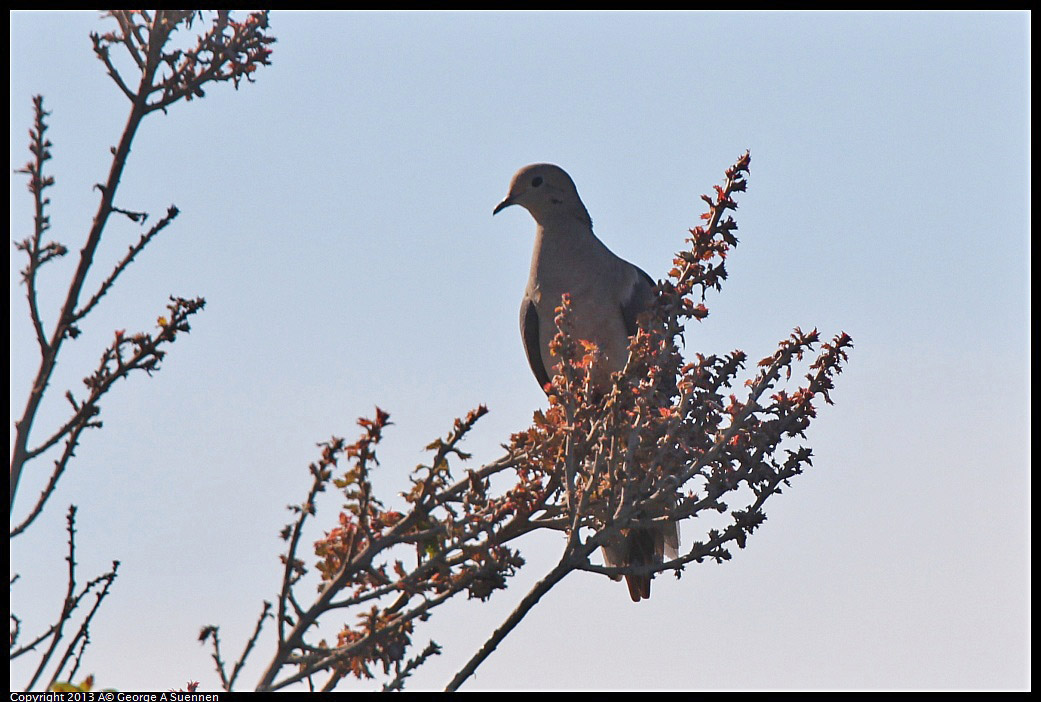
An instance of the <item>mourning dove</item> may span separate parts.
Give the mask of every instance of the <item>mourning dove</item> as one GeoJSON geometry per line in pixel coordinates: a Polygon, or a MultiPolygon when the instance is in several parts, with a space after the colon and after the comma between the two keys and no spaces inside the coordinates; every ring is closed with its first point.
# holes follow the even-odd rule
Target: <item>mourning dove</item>
{"type": "MultiPolygon", "coordinates": [[[[601,356],[591,372],[594,385],[606,392],[610,387],[610,374],[622,370],[628,359],[629,337],[637,332],[637,316],[654,302],[654,281],[644,271],[614,254],[593,234],[592,221],[569,174],[556,165],[542,163],[525,166],[513,176],[507,196],[492,210],[494,215],[510,205],[521,205],[531,214],[537,225],[530,272],[520,311],[520,326],[528,362],[536,379],[544,390],[558,361],[551,353],[548,345],[557,332],[554,316],[564,293],[570,294],[573,337],[596,343],[601,356]]],[[[679,543],[677,523],[669,522],[647,527],[634,527],[623,531],[614,543],[603,546],[604,561],[609,568],[661,564],[666,553],[674,558],[679,543]]],[[[632,601],[637,602],[650,596],[650,574],[625,575],[632,601]]]]}

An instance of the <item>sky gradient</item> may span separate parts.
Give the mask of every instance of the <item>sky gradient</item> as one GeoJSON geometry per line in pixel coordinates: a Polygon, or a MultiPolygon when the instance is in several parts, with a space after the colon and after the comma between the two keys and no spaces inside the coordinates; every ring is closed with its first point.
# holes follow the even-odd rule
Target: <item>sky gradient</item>
{"type": "MultiPolygon", "coordinates": [[[[151,329],[169,294],[206,297],[207,305],[152,378],[133,377],[108,394],[101,431],[87,435],[43,518],[13,545],[11,606],[29,626],[52,622],[64,588],[64,511],[71,501],[79,506],[79,560],[84,579],[122,560],[121,574],[95,625],[83,668],[117,689],[220,688],[208,651],[195,640],[202,625],[220,624],[223,645],[238,654],[265,600],[277,594],[285,505],[304,499],[319,440],[357,434],[354,419],[379,406],[392,413],[375,485],[392,501],[427,444],[478,403],[491,409],[466,442],[475,464],[491,460],[545,401],[524,359],[516,317],[528,270],[535,223],[520,207],[490,216],[519,166],[549,160],[571,173],[601,239],[615,252],[660,279],[702,211],[701,198],[746,148],[752,150],[748,192],[738,196],[739,246],[728,261],[729,279],[707,302],[711,315],[687,333],[687,353],[744,350],[754,362],[797,326],[851,334],[856,346],[832,396],[808,432],[814,467],[766,505],[769,520],[727,564],[689,567],[682,579],[658,577],[650,601],[632,604],[623,586],[592,574],[572,574],[548,595],[462,689],[1026,689],[1030,687],[1030,307],[1030,30],[1026,13],[273,13],[273,62],[240,90],[212,85],[204,98],[145,119],[119,190],[119,206],[159,214],[175,203],[183,213],[135,263],[62,355],[40,430],[64,416],[63,390],[80,385],[115,329],[151,329]]],[[[79,252],[128,104],[93,55],[88,33],[112,27],[96,13],[11,13],[11,169],[25,164],[32,95],[42,92],[51,115],[52,236],[79,252]]],[[[442,608],[414,639],[438,641],[445,651],[414,675],[410,689],[441,689],[561,552],[560,537],[542,534],[519,544],[528,566],[487,604],[459,601],[442,608]]],[[[11,414],[20,415],[37,359],[18,274],[24,262],[11,248],[11,414]]],[[[93,274],[98,281],[138,235],[131,222],[112,221],[93,274]]],[[[42,273],[42,307],[48,324],[75,264],[73,254],[42,273]]],[[[11,175],[11,240],[31,232],[31,204],[22,175],[11,175]]],[[[22,516],[50,473],[42,461],[27,468],[13,516],[22,516]]],[[[241,681],[248,690],[268,660],[272,637],[264,637],[241,681]]],[[[327,494],[318,521],[331,527],[339,503],[327,494]]],[[[700,537],[705,526],[685,522],[683,544],[700,537]]]]}

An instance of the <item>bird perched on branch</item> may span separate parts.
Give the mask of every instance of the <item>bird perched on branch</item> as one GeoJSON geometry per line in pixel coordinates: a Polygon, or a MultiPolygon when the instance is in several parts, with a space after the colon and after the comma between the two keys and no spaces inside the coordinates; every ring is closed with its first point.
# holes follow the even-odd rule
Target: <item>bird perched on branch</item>
{"type": "MultiPolygon", "coordinates": [[[[520,326],[528,363],[544,391],[559,360],[552,355],[549,346],[557,331],[554,316],[564,293],[570,294],[574,338],[595,342],[602,357],[591,373],[594,384],[606,392],[610,387],[610,374],[622,370],[628,359],[629,337],[637,333],[637,316],[653,304],[655,283],[644,271],[614,254],[593,234],[592,221],[569,174],[556,165],[542,163],[525,166],[513,176],[507,196],[493,209],[493,215],[514,204],[526,208],[537,224],[530,273],[520,310],[520,326]]],[[[637,526],[623,531],[617,542],[603,547],[605,563],[609,568],[661,564],[666,553],[675,558],[678,547],[678,530],[675,521],[646,527],[637,526]]],[[[637,602],[650,596],[650,574],[625,575],[632,601],[637,602]]]]}

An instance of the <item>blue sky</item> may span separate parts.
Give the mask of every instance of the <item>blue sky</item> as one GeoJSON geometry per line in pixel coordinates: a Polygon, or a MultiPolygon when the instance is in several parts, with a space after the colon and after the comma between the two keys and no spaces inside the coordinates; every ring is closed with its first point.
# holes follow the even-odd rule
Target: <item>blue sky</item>
{"type": "MultiPolygon", "coordinates": [[[[659,279],[703,209],[700,198],[746,148],[752,155],[749,190],[739,198],[739,239],[722,294],[709,297],[710,317],[687,333],[688,352],[769,354],[794,326],[852,334],[856,348],[832,398],[809,431],[815,466],[767,506],[768,522],[730,562],[655,580],[653,599],[635,606],[617,582],[576,573],[551,592],[463,689],[1020,689],[1030,687],[1029,501],[1029,14],[1018,13],[273,13],[274,63],[238,92],[223,84],[144,121],[120,188],[120,206],[157,215],[175,203],[183,213],[128,271],[62,358],[40,426],[62,417],[65,388],[78,388],[114,329],[150,329],[170,294],[207,297],[207,305],[152,379],[133,378],[110,393],[102,431],[86,437],[48,510],[31,533],[14,541],[12,607],[29,624],[51,622],[64,588],[63,518],[67,503],[79,504],[79,559],[84,577],[122,560],[121,575],[95,626],[85,667],[104,685],[126,690],[219,685],[197,630],[218,623],[228,650],[246,641],[263,599],[276,595],[284,505],[304,499],[316,443],[334,435],[354,436],[354,419],[378,405],[392,414],[376,486],[389,496],[402,490],[425,445],[480,402],[492,410],[467,441],[475,462],[490,461],[545,401],[527,367],[516,322],[535,225],[520,207],[490,217],[517,168],[536,161],[556,162],[570,172],[605,244],[659,279]]],[[[53,144],[52,234],[78,253],[98,200],[94,190],[127,116],[127,103],[93,56],[88,33],[111,28],[94,13],[11,13],[11,169],[24,164],[33,93],[45,94],[53,144]]],[[[415,689],[441,689],[560,553],[560,538],[548,534],[520,544],[529,565],[490,604],[452,603],[416,638],[437,640],[446,650],[413,677],[415,689]]],[[[36,362],[16,252],[11,251],[11,413],[20,414],[36,362]]],[[[137,235],[124,220],[110,225],[94,274],[101,277],[137,235]]],[[[11,239],[29,235],[32,207],[21,176],[11,176],[11,239]]],[[[72,255],[43,274],[45,321],[74,267],[72,255]]],[[[41,463],[22,480],[16,518],[47,480],[41,463]]],[[[242,683],[254,683],[272,642],[264,638],[242,683]]],[[[332,524],[338,501],[329,496],[318,514],[332,524]]],[[[684,523],[684,544],[705,526],[684,523]]]]}

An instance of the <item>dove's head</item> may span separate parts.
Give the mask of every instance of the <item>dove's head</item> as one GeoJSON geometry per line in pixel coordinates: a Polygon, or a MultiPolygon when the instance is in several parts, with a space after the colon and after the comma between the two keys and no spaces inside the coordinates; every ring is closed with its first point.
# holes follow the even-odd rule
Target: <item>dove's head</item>
{"type": "Polygon", "coordinates": [[[523,167],[513,176],[507,196],[493,209],[493,215],[510,205],[519,205],[527,209],[537,223],[544,224],[548,221],[562,217],[574,216],[591,226],[591,221],[571,178],[565,171],[556,165],[545,163],[539,163],[523,167]]]}

